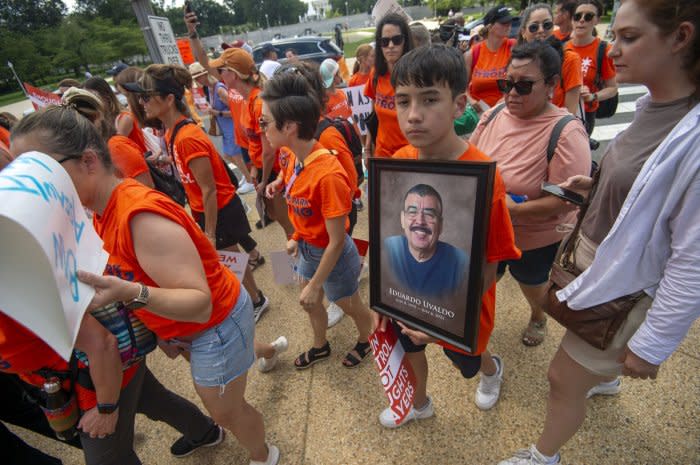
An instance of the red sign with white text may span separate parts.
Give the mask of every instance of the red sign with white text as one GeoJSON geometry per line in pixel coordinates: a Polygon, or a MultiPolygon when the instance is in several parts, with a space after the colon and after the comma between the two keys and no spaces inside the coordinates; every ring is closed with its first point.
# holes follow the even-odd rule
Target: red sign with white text
{"type": "Polygon", "coordinates": [[[376,331],[370,335],[369,341],[372,349],[375,361],[379,370],[381,382],[389,401],[390,407],[394,413],[396,424],[400,424],[411,410],[414,401],[416,378],[411,365],[405,356],[405,352],[394,331],[393,326],[388,325],[384,332],[376,331]]]}
{"type": "Polygon", "coordinates": [[[25,90],[32,104],[36,110],[43,108],[50,105],[58,105],[61,103],[61,99],[58,95],[41,89],[36,87],[32,86],[25,82],[24,84],[25,90]]]}

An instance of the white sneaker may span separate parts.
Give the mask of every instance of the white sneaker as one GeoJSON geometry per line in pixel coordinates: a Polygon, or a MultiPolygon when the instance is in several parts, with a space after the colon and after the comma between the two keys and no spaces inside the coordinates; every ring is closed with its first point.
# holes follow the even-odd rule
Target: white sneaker
{"type": "Polygon", "coordinates": [[[480,381],[475,394],[475,402],[478,408],[482,410],[490,410],[497,402],[500,395],[500,391],[503,380],[504,365],[502,359],[497,355],[492,355],[492,358],[497,366],[497,371],[494,375],[488,376],[481,373],[480,376],[480,381]]]}
{"type": "Polygon", "coordinates": [[[622,379],[618,378],[610,382],[604,382],[600,383],[589,390],[586,397],[590,398],[596,395],[604,395],[611,396],[619,394],[621,391],[621,380],[622,379]]]}
{"type": "Polygon", "coordinates": [[[529,449],[522,449],[516,452],[514,456],[507,460],[499,462],[499,465],[561,465],[560,456],[558,453],[553,459],[549,460],[542,454],[538,451],[533,444],[529,449]]]}
{"type": "Polygon", "coordinates": [[[279,463],[280,455],[279,449],[273,445],[267,444],[268,450],[268,455],[267,460],[263,461],[255,461],[251,460],[249,465],[276,465],[279,463]]]}
{"type": "Polygon", "coordinates": [[[264,373],[271,371],[276,365],[278,361],[279,355],[287,350],[289,345],[286,337],[280,336],[273,342],[271,344],[275,350],[274,355],[270,358],[259,357],[258,362],[258,371],[264,373]]]}
{"type": "Polygon", "coordinates": [[[334,302],[330,302],[327,308],[328,318],[328,323],[327,327],[330,328],[337,324],[343,318],[344,314],[343,310],[334,302]]]}
{"type": "Polygon", "coordinates": [[[403,425],[412,420],[417,420],[426,419],[434,416],[434,409],[431,397],[428,396],[426,405],[419,409],[412,407],[410,411],[406,416],[403,421],[397,424],[397,416],[389,407],[382,411],[379,417],[380,424],[387,428],[394,429],[403,425]]]}
{"type": "Polygon", "coordinates": [[[239,183],[239,186],[236,192],[242,195],[250,193],[254,191],[255,187],[252,183],[248,183],[245,179],[243,181],[239,183]]]}

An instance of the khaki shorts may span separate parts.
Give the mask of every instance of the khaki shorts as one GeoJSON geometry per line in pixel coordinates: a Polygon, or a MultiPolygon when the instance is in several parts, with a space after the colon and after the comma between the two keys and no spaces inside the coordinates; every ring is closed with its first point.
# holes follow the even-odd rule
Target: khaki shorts
{"type": "MultiPolygon", "coordinates": [[[[619,329],[607,349],[601,350],[593,347],[571,331],[567,330],[560,345],[571,358],[593,374],[606,377],[615,377],[621,375],[622,365],[617,360],[619,356],[624,350],[628,342],[644,321],[653,301],[649,296],[644,296],[633,308],[625,321],[619,329]]],[[[575,247],[575,262],[578,269],[583,270],[587,269],[592,263],[597,247],[595,243],[581,234],[577,240],[575,247]]]]}

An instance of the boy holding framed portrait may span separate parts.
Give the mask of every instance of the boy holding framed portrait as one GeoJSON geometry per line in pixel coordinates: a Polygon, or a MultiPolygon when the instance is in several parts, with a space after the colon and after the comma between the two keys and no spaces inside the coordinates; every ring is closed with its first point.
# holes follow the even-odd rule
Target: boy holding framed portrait
{"type": "MultiPolygon", "coordinates": [[[[467,79],[462,56],[454,49],[439,44],[412,50],[398,61],[392,73],[391,80],[396,92],[396,103],[399,125],[410,144],[394,154],[393,159],[447,161],[490,162],[488,157],[455,133],[451,122],[463,114],[467,102],[465,92],[467,79]]],[[[392,409],[385,409],[380,416],[380,423],[387,428],[396,428],[411,419],[430,418],[434,413],[431,399],[427,394],[428,363],[424,351],[428,342],[441,344],[446,355],[460,371],[463,377],[471,378],[481,371],[481,377],[475,398],[476,405],[483,410],[491,409],[497,402],[503,377],[503,361],[486,349],[494,325],[496,270],[499,261],[520,258],[520,252],[515,245],[513,229],[506,204],[504,183],[496,170],[491,197],[486,242],[483,288],[476,291],[481,293],[480,313],[474,350],[469,353],[439,339],[375,312],[375,323],[381,331],[389,324],[393,325],[416,375],[414,406],[402,422],[397,423],[392,409]]],[[[442,200],[427,188],[406,194],[401,217],[407,236],[415,229],[420,239],[427,235],[438,235],[435,231],[411,226],[408,222],[411,218],[432,219],[436,225],[442,225],[443,209],[442,200]],[[440,201],[429,202],[431,195],[440,201]]]]}

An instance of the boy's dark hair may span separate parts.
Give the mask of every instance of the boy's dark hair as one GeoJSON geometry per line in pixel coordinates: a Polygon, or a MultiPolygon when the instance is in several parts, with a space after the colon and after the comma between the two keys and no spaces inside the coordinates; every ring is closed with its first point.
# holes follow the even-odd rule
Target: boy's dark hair
{"type": "Polygon", "coordinates": [[[399,14],[393,13],[389,13],[382,18],[377,25],[375,32],[375,70],[374,81],[375,87],[379,77],[382,76],[388,72],[388,65],[384,57],[381,45],[382,32],[384,25],[393,25],[399,28],[403,37],[403,56],[413,49],[413,41],[409,26],[405,18],[399,14]]]}
{"type": "Polygon", "coordinates": [[[557,0],[554,5],[559,5],[561,10],[569,14],[570,17],[574,17],[573,16],[577,7],[577,1],[575,0],[557,0]]]}
{"type": "Polygon", "coordinates": [[[429,87],[445,82],[452,92],[453,98],[465,92],[467,84],[467,76],[463,58],[457,49],[440,44],[434,44],[429,46],[419,47],[402,56],[394,67],[391,77],[391,83],[394,88],[401,85],[414,85],[418,87],[429,87]]]}
{"type": "Polygon", "coordinates": [[[511,59],[509,63],[514,59],[532,59],[539,67],[544,77],[546,84],[551,84],[555,82],[554,77],[561,76],[561,58],[558,51],[546,42],[536,40],[532,42],[516,45],[511,52],[511,59]]]}
{"type": "Polygon", "coordinates": [[[286,72],[276,73],[272,79],[268,80],[260,96],[267,104],[275,121],[275,125],[278,130],[282,129],[284,122],[296,122],[298,126],[298,137],[303,140],[309,140],[314,137],[319,121],[321,113],[320,101],[315,91],[308,82],[306,77],[291,67],[286,72]]]}

